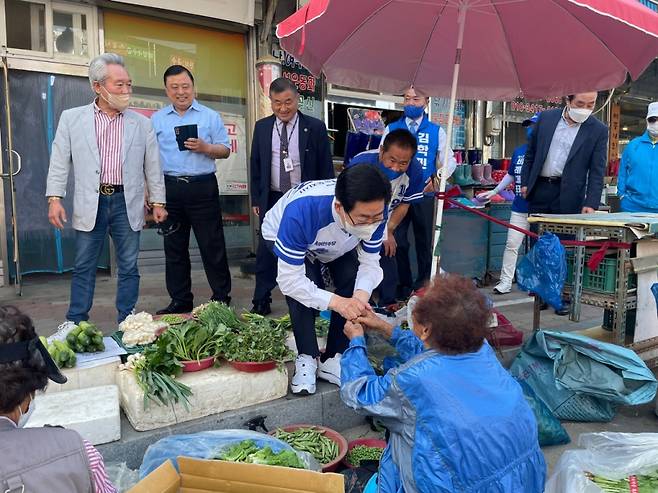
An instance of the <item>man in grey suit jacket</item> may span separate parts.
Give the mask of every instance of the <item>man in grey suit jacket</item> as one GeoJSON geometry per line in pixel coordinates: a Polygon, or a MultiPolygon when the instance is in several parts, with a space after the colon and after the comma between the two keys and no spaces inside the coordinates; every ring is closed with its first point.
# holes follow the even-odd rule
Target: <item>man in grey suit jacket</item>
{"type": "Polygon", "coordinates": [[[156,136],[149,120],[138,113],[127,110],[132,83],[121,56],[109,52],[94,59],[89,68],[90,83],[97,97],[91,104],[66,110],[62,113],[52,148],[46,194],[49,204],[48,218],[54,227],[61,229],[67,221],[67,215],[60,199],[65,195],[69,172],[73,167],[74,183],[73,227],[76,231],[76,252],[69,309],[61,331],[66,332],[72,324],[88,319],[93,300],[97,264],[108,231],[115,246],[118,271],[116,306],[120,323],[136,306],[139,289],[139,274],[137,265],[140,232],[144,224],[144,198],[147,191],[155,222],[166,220],[164,179],[159,160],[159,153],[156,136]]]}

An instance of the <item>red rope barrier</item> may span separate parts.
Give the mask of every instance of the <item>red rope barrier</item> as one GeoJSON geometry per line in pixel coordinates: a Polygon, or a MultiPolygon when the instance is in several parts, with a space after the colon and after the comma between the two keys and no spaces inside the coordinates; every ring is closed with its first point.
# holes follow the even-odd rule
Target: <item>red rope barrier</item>
{"type": "MultiPolygon", "coordinates": [[[[590,241],[566,240],[560,239],[560,243],[565,246],[597,247],[598,249],[591,257],[587,264],[588,268],[593,271],[597,269],[601,261],[603,260],[608,249],[613,248],[620,248],[629,249],[632,244],[623,242],[599,241],[590,241]]],[[[472,208],[452,199],[449,193],[436,193],[435,197],[464,210],[466,210],[494,223],[517,231],[535,239],[539,238],[538,234],[489,215],[477,209],[472,208]]]]}

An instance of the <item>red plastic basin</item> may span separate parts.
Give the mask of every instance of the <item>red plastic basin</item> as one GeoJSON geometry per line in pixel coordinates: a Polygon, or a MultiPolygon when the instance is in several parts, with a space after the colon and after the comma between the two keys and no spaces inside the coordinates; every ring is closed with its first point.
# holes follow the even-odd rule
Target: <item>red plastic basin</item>
{"type": "Polygon", "coordinates": [[[229,364],[234,368],[240,371],[254,373],[259,372],[263,372],[271,370],[275,368],[277,364],[276,361],[254,362],[246,362],[230,361],[229,364]]]}
{"type": "Polygon", "coordinates": [[[198,361],[181,361],[183,368],[183,372],[195,372],[203,370],[213,366],[216,357],[212,357],[205,358],[198,361]]]}
{"type": "MultiPolygon", "coordinates": [[[[322,472],[335,472],[341,462],[344,459],[348,449],[348,444],[345,438],[341,434],[334,430],[320,425],[302,424],[295,424],[279,428],[290,433],[300,428],[314,428],[321,431],[324,431],[325,436],[337,443],[339,449],[337,457],[331,462],[322,466],[322,472]]],[[[268,433],[271,435],[275,435],[275,430],[268,433]]]]}

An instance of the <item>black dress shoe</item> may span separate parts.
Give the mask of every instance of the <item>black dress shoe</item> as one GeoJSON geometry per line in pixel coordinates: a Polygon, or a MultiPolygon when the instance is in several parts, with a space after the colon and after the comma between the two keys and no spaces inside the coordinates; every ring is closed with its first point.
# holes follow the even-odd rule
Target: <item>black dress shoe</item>
{"type": "Polygon", "coordinates": [[[192,303],[188,304],[182,303],[172,301],[167,307],[157,311],[155,315],[175,314],[188,313],[192,311],[193,307],[192,303]]]}
{"type": "Polygon", "coordinates": [[[566,303],[563,303],[563,305],[561,309],[557,310],[556,308],[555,313],[555,314],[559,316],[564,316],[569,315],[570,311],[570,304],[566,303]]]}
{"type": "Polygon", "coordinates": [[[262,316],[265,316],[271,313],[271,307],[269,302],[261,302],[257,303],[254,303],[251,312],[262,316]]]}
{"type": "Polygon", "coordinates": [[[231,298],[229,295],[228,297],[222,298],[211,297],[209,301],[212,302],[214,301],[225,304],[225,305],[230,306],[231,302],[231,298]]]}

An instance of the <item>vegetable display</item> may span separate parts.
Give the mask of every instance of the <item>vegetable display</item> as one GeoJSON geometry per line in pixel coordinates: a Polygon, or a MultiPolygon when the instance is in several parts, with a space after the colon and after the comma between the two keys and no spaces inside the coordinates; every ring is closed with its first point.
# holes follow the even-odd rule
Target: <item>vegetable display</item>
{"type": "Polygon", "coordinates": [[[169,325],[175,325],[183,323],[188,319],[178,314],[165,314],[160,317],[158,321],[163,322],[169,325]]]}
{"type": "Polygon", "coordinates": [[[241,462],[289,467],[294,468],[305,469],[306,467],[295,452],[290,450],[283,450],[277,453],[273,452],[271,447],[267,446],[263,448],[259,448],[253,440],[245,440],[210,458],[235,462],[241,462]]]}
{"type": "MultiPolygon", "coordinates": [[[[279,318],[269,318],[255,313],[247,312],[241,316],[247,321],[253,323],[258,323],[264,320],[268,321],[272,324],[281,328],[286,331],[292,331],[292,323],[289,313],[279,318]]],[[[316,317],[315,322],[315,327],[316,337],[327,337],[329,328],[330,321],[321,317],[316,317]]]]}
{"type": "Polygon", "coordinates": [[[81,321],[78,325],[74,327],[72,331],[67,334],[66,339],[67,344],[75,353],[97,352],[106,350],[103,340],[103,334],[96,326],[86,321],[81,321]]]}
{"type": "Polygon", "coordinates": [[[123,332],[122,341],[123,345],[127,347],[149,344],[156,340],[158,332],[168,327],[167,322],[161,321],[154,321],[152,315],[146,312],[142,312],[129,315],[124,321],[119,324],[119,330],[123,332]]]}
{"type": "Polygon", "coordinates": [[[183,323],[172,327],[160,337],[172,342],[171,348],[174,357],[182,361],[198,361],[205,358],[217,355],[219,340],[219,330],[212,329],[195,321],[187,321],[183,323]]]}
{"type": "Polygon", "coordinates": [[[370,460],[379,461],[383,453],[384,449],[377,447],[371,447],[363,445],[355,445],[347,454],[346,459],[352,466],[359,467],[362,461],[366,461],[370,460]]]}
{"type": "Polygon", "coordinates": [[[311,427],[309,428],[300,428],[289,432],[281,429],[277,429],[274,434],[275,437],[287,443],[297,450],[311,453],[321,464],[327,464],[336,459],[339,453],[339,449],[338,444],[325,435],[325,431],[311,427]]]}
{"type": "Polygon", "coordinates": [[[45,337],[40,336],[39,339],[48,351],[51,357],[59,368],[73,368],[76,364],[76,360],[77,360],[75,352],[64,342],[56,340],[51,344],[48,343],[45,337]]]}
{"type": "Polygon", "coordinates": [[[654,493],[658,492],[658,470],[650,474],[633,476],[615,480],[611,480],[585,471],[585,474],[588,479],[593,482],[605,493],[654,493]]]}

